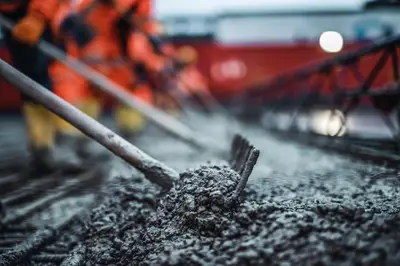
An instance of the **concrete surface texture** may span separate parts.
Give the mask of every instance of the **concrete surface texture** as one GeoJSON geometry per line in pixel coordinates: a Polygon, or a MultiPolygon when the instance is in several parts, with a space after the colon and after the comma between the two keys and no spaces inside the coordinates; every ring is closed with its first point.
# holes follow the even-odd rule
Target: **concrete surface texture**
{"type": "MultiPolygon", "coordinates": [[[[285,143],[275,140],[258,127],[246,126],[245,134],[261,151],[261,155],[241,203],[233,207],[225,204],[234,187],[235,179],[225,167],[215,176],[215,166],[195,168],[211,155],[198,155],[185,146],[154,130],[149,134],[144,134],[137,144],[166,163],[177,168],[194,167],[181,175],[181,180],[175,189],[154,206],[146,201],[153,192],[141,191],[138,185],[126,184],[126,180],[119,186],[113,186],[112,196],[94,212],[94,218],[90,224],[91,231],[101,228],[113,228],[108,232],[92,234],[85,240],[92,264],[142,265],[396,265],[400,262],[399,252],[399,189],[398,172],[326,153],[322,151],[291,143],[285,143]],[[111,214],[110,219],[99,214],[105,210],[111,214]],[[102,217],[102,223],[96,226],[98,217],[102,217]],[[128,188],[133,191],[120,193],[128,188]]],[[[230,124],[219,122],[207,128],[211,134],[230,124]]]]}
{"type": "MultiPolygon", "coordinates": [[[[399,211],[400,185],[397,171],[354,160],[297,144],[279,141],[273,138],[257,125],[246,125],[241,129],[244,135],[261,150],[261,155],[242,197],[238,203],[232,205],[229,199],[238,181],[237,174],[224,166],[223,160],[210,153],[199,153],[151,126],[135,142],[140,148],[181,172],[181,178],[176,187],[166,195],[160,195],[158,189],[143,179],[139,173],[118,159],[111,159],[108,179],[103,185],[97,207],[90,211],[82,224],[74,225],[72,230],[65,230],[63,238],[72,260],[80,258],[87,265],[398,265],[400,261],[400,215],[399,211]]],[[[198,119],[199,123],[192,123],[201,131],[224,143],[230,141],[224,129],[231,127],[231,122],[220,117],[210,119],[198,119]]],[[[31,261],[31,265],[45,265],[31,261]]],[[[49,219],[50,214],[45,214],[43,219],[49,219]]],[[[72,200],[66,207],[71,208],[72,200]]]]}

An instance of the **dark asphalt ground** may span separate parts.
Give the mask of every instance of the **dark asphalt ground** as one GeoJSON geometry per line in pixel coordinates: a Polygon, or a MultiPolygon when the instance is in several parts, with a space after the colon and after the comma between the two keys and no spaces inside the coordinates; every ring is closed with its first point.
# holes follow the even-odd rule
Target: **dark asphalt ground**
{"type": "MultiPolygon", "coordinates": [[[[372,165],[298,144],[276,140],[257,125],[244,127],[243,134],[262,151],[241,203],[233,207],[226,202],[237,182],[237,177],[227,169],[203,168],[198,171],[187,170],[175,189],[158,203],[154,199],[157,191],[145,181],[132,169],[117,159],[112,162],[108,181],[103,188],[104,195],[102,204],[92,212],[86,226],[82,229],[81,240],[86,246],[86,265],[395,265],[400,265],[400,208],[399,204],[400,188],[398,171],[372,165]]],[[[209,153],[200,154],[151,126],[136,142],[138,146],[158,159],[182,172],[186,169],[195,168],[210,159],[222,161],[209,153]]],[[[223,143],[230,141],[224,132],[233,124],[222,119],[191,119],[201,131],[223,143]]]]}

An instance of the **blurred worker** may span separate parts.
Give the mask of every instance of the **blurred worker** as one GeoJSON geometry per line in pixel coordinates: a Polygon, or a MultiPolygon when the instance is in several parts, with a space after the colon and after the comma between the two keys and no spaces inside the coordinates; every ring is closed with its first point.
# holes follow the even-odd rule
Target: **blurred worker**
{"type": "MultiPolygon", "coordinates": [[[[28,0],[26,1],[0,1],[0,13],[6,16],[7,18],[16,23],[12,31],[4,31],[5,43],[10,53],[12,62],[15,68],[32,79],[48,89],[52,91],[52,86],[48,71],[49,58],[35,47],[40,38],[52,43],[52,35],[49,27],[49,23],[58,8],[58,0],[28,0]]],[[[68,154],[54,152],[55,136],[55,130],[54,115],[46,109],[25,95],[23,95],[23,112],[26,122],[29,146],[32,157],[31,163],[34,173],[46,173],[56,170],[80,170],[79,162],[76,157],[70,156],[65,156],[68,154]]]]}
{"type": "Polygon", "coordinates": [[[152,87],[152,99],[158,100],[158,107],[162,106],[164,110],[170,111],[172,113],[176,113],[178,108],[176,102],[169,95],[171,91],[176,89],[176,85],[173,78],[176,72],[173,62],[166,54],[172,52],[169,48],[167,43],[160,38],[161,28],[158,23],[153,23],[158,27],[149,34],[144,33],[141,31],[135,31],[130,35],[129,42],[129,55],[135,65],[137,71],[137,75],[143,77],[143,80],[152,87]]]}
{"type": "MultiPolygon", "coordinates": [[[[147,84],[141,83],[134,71],[131,61],[144,63],[145,67],[154,71],[163,71],[165,65],[156,58],[148,54],[148,41],[138,29],[132,33],[133,28],[132,22],[135,26],[148,27],[147,19],[143,18],[139,20],[131,14],[132,10],[131,6],[127,5],[128,1],[100,2],[94,2],[90,0],[84,0],[74,5],[70,5],[68,11],[58,15],[58,19],[54,21],[54,29],[62,36],[66,36],[66,44],[68,55],[75,57],[107,77],[145,102],[151,102],[151,94],[147,84]]],[[[99,89],[77,73],[68,69],[57,61],[51,68],[56,93],[93,118],[98,119],[101,113],[103,96],[99,89]]],[[[115,109],[115,117],[120,133],[126,137],[134,136],[144,128],[145,121],[140,113],[122,104],[118,104],[115,109]]],[[[92,142],[80,135],[79,131],[61,119],[58,122],[58,129],[64,139],[75,139],[79,137],[78,153],[82,156],[88,157],[99,151],[92,142]]],[[[135,11],[147,12],[147,1],[137,1],[138,6],[135,11]],[[140,9],[141,4],[145,4],[145,8],[140,9]]],[[[135,0],[130,2],[135,4],[135,0]]]]}
{"type": "Polygon", "coordinates": [[[162,109],[172,115],[179,116],[182,108],[180,101],[182,100],[176,95],[177,87],[175,77],[177,70],[175,66],[175,50],[172,44],[165,39],[165,31],[163,25],[155,20],[153,20],[151,24],[151,30],[147,35],[149,45],[147,45],[148,54],[153,54],[158,60],[162,59],[165,63],[169,65],[169,69],[162,78],[152,75],[154,72],[145,69],[143,76],[145,76],[148,82],[151,84],[153,93],[153,102],[157,107],[162,109]]]}
{"type": "Polygon", "coordinates": [[[178,87],[186,101],[189,101],[193,103],[199,103],[208,108],[212,103],[213,105],[213,100],[208,89],[208,85],[206,80],[200,72],[197,67],[198,57],[198,53],[193,47],[189,46],[181,46],[177,51],[177,55],[178,67],[179,71],[176,78],[178,87]]]}
{"type": "Polygon", "coordinates": [[[159,22],[153,19],[150,25],[150,31],[148,35],[149,37],[150,42],[152,45],[154,52],[155,53],[159,55],[165,56],[169,58],[173,58],[174,57],[176,52],[172,44],[173,43],[168,42],[165,29],[163,25],[159,22]]]}
{"type": "Polygon", "coordinates": [[[174,115],[178,115],[181,113],[182,105],[189,103],[200,103],[206,107],[210,107],[216,104],[215,100],[210,93],[208,89],[208,85],[203,75],[198,70],[196,66],[198,59],[197,51],[193,47],[187,46],[181,47],[177,52],[174,48],[173,45],[165,40],[165,33],[163,27],[160,23],[153,22],[153,30],[152,34],[149,38],[155,54],[166,58],[173,63],[174,69],[170,74],[174,81],[174,83],[170,80],[165,83],[168,88],[160,88],[155,91],[155,104],[159,107],[174,115]]]}

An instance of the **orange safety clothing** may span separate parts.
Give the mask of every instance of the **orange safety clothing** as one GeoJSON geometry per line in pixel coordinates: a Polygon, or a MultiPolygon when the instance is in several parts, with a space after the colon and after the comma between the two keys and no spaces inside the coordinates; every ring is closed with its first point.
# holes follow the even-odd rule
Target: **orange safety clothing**
{"type": "Polygon", "coordinates": [[[128,40],[128,54],[131,59],[135,62],[142,63],[149,71],[156,72],[160,72],[166,67],[168,63],[168,59],[156,53],[155,52],[152,45],[146,35],[140,32],[136,31],[131,34],[128,40]]]}
{"type": "Polygon", "coordinates": [[[170,58],[174,58],[176,56],[176,52],[174,46],[170,43],[166,41],[164,37],[166,33],[163,25],[159,22],[154,19],[150,21],[150,25],[151,27],[147,32],[148,35],[159,41],[158,45],[161,47],[154,47],[155,49],[160,51],[163,56],[166,56],[170,58]]]}
{"type": "MultiPolygon", "coordinates": [[[[147,102],[150,102],[149,91],[136,88],[137,82],[129,59],[123,58],[122,46],[116,30],[115,31],[116,24],[119,19],[119,11],[111,9],[107,4],[102,3],[98,3],[85,14],[85,22],[93,28],[96,33],[95,37],[85,47],[80,48],[71,40],[66,40],[67,54],[78,59],[90,66],[121,86],[147,102]]],[[[99,91],[93,90],[93,86],[78,74],[56,62],[51,68],[51,72],[55,88],[55,92],[64,99],[73,103],[77,103],[80,99],[94,96],[99,91]]],[[[69,14],[82,12],[91,5],[93,4],[93,0],[84,0],[76,5],[66,4],[62,5],[55,17],[53,21],[52,29],[57,33],[61,23],[69,14]]],[[[134,49],[127,49],[137,51],[137,47],[142,47],[148,45],[147,39],[139,38],[143,45],[130,41],[127,47],[134,45],[134,49]]],[[[135,3],[135,1],[120,1],[114,1],[120,4],[119,10],[123,10],[128,9],[130,5],[135,3]]],[[[161,67],[157,65],[154,67],[154,62],[146,57],[145,62],[151,62],[150,66],[157,69],[161,67]]],[[[143,53],[143,49],[138,52],[143,53]]]]}
{"type": "MultiPolygon", "coordinates": [[[[110,78],[121,86],[126,87],[130,86],[129,67],[123,63],[121,58],[122,50],[120,43],[118,41],[118,35],[115,29],[115,25],[119,18],[118,12],[107,4],[102,2],[96,2],[92,0],[83,0],[83,1],[72,3],[65,3],[59,10],[52,22],[52,27],[56,34],[60,35],[59,28],[63,21],[68,15],[77,13],[78,14],[82,13],[84,17],[84,21],[95,31],[96,35],[85,47],[79,48],[74,41],[65,36],[65,42],[68,55],[77,58],[102,74],[110,78]]],[[[52,67],[52,76],[54,81],[56,93],[68,101],[76,102],[78,98],[87,97],[93,94],[92,88],[91,84],[82,77],[78,76],[72,70],[67,69],[63,66],[59,66],[60,62],[56,62],[52,67]],[[68,79],[62,76],[68,76],[72,78],[68,79]]]]}
{"type": "Polygon", "coordinates": [[[33,45],[37,43],[42,35],[47,25],[45,18],[40,13],[31,12],[23,18],[17,22],[13,29],[12,33],[14,37],[21,42],[26,44],[33,45]]]}
{"type": "Polygon", "coordinates": [[[18,14],[22,14],[22,18],[20,17],[17,19],[16,24],[12,32],[14,37],[21,42],[26,44],[33,45],[37,43],[44,32],[48,22],[52,19],[53,15],[55,14],[58,7],[58,0],[35,0],[25,1],[19,0],[21,1],[0,1],[0,13],[11,15],[18,14]]]}
{"type": "MultiPolygon", "coordinates": [[[[50,21],[57,10],[59,2],[59,0],[30,0],[28,4],[28,12],[26,13],[30,14],[33,13],[41,15],[46,21],[50,21]]],[[[25,7],[27,1],[22,0],[16,1],[6,1],[6,3],[2,3],[2,1],[0,1],[0,13],[11,13],[15,12],[20,9],[25,7]]]]}
{"type": "Polygon", "coordinates": [[[152,22],[154,22],[151,18],[153,9],[151,0],[116,0],[115,2],[119,11],[119,13],[124,15],[124,17],[129,19],[130,23],[134,24],[137,27],[142,31],[152,34],[153,32],[157,30],[156,25],[152,22]]]}
{"type": "MultiPolygon", "coordinates": [[[[94,39],[87,45],[84,48],[80,49],[78,57],[85,57],[101,59],[108,58],[112,58],[121,54],[121,47],[118,41],[118,35],[114,28],[119,18],[118,12],[107,4],[102,2],[96,4],[91,0],[82,0],[80,2],[70,6],[70,12],[64,12],[64,17],[70,14],[78,14],[83,16],[85,23],[91,27],[95,33],[94,39]]],[[[58,23],[62,23],[63,19],[61,14],[59,14],[58,23]]]]}
{"type": "Polygon", "coordinates": [[[152,90],[149,84],[145,83],[137,85],[137,87],[133,90],[135,96],[142,101],[147,103],[150,104],[152,103],[153,99],[152,90]]]}
{"type": "Polygon", "coordinates": [[[145,12],[144,15],[149,15],[151,10],[147,8],[151,8],[150,7],[149,5],[148,7],[146,1],[142,0],[113,0],[112,2],[111,0],[114,9],[121,15],[131,15],[131,19],[133,16],[139,12],[139,9],[145,12]],[[132,14],[129,13],[133,12],[132,13],[132,14]]]}
{"type": "MultiPolygon", "coordinates": [[[[123,45],[116,29],[118,21],[121,19],[121,15],[131,12],[135,14],[129,14],[133,20],[136,16],[147,17],[151,15],[151,1],[145,0],[114,0],[112,5],[102,2],[95,2],[95,0],[84,0],[74,3],[64,2],[59,9],[52,22],[53,31],[58,35],[62,35],[59,31],[61,25],[66,17],[72,14],[76,14],[81,15],[85,23],[91,27],[96,34],[90,42],[83,47],[78,47],[76,43],[67,36],[64,36],[66,41],[67,54],[78,59],[104,75],[142,100],[148,103],[152,102],[152,92],[148,85],[142,83],[138,85],[138,81],[133,68],[132,61],[144,63],[147,68],[153,71],[159,71],[163,68],[165,63],[163,59],[151,54],[152,50],[146,36],[142,34],[134,33],[129,36],[127,44],[127,53],[131,58],[124,58],[123,45]]],[[[102,95],[93,85],[77,73],[64,66],[59,62],[55,62],[51,67],[51,73],[54,85],[54,91],[61,97],[73,104],[77,104],[82,100],[92,97],[98,97],[102,95]]]]}
{"type": "Polygon", "coordinates": [[[72,10],[73,4],[71,0],[61,0],[57,10],[53,16],[52,20],[50,22],[50,26],[54,36],[58,38],[62,38],[63,37],[61,33],[60,32],[60,26],[65,18],[70,14],[72,10]]]}
{"type": "MultiPolygon", "coordinates": [[[[103,98],[103,93],[82,76],[78,73],[65,66],[60,62],[54,62],[50,68],[50,72],[54,86],[54,92],[65,100],[73,104],[76,104],[85,99],[93,97],[99,98],[103,98]]],[[[99,72],[126,90],[135,94],[135,78],[129,64],[125,63],[122,61],[115,61],[107,60],[96,65],[96,63],[86,63],[90,66],[101,70],[99,72]]]]}

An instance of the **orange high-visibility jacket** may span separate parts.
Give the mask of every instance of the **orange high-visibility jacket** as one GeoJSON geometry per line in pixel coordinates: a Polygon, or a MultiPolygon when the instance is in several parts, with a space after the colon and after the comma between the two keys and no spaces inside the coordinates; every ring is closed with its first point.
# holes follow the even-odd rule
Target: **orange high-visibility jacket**
{"type": "MultiPolygon", "coordinates": [[[[49,21],[50,21],[57,10],[59,2],[59,0],[30,0],[28,4],[28,12],[33,12],[41,14],[45,18],[49,21]]],[[[16,11],[23,5],[27,2],[23,0],[18,0],[16,1],[7,1],[3,4],[1,0],[0,2],[0,13],[12,13],[16,11]]]]}
{"type": "MultiPolygon", "coordinates": [[[[74,13],[85,13],[86,8],[91,8],[84,17],[85,22],[94,30],[96,34],[93,40],[89,44],[82,48],[78,48],[75,42],[66,38],[66,45],[68,55],[75,57],[87,64],[123,87],[130,90],[135,83],[135,77],[134,72],[127,60],[123,57],[123,53],[116,27],[120,17],[120,13],[129,8],[129,4],[135,4],[135,1],[119,0],[117,2],[116,8],[112,8],[108,5],[103,3],[96,3],[92,0],[83,0],[75,5],[67,3],[60,8],[58,13],[53,21],[53,29],[57,34],[59,26],[68,15],[74,13]]],[[[66,100],[71,102],[75,102],[81,97],[87,97],[91,94],[91,87],[89,83],[80,81],[80,78],[71,73],[66,73],[71,71],[64,67],[56,65],[52,67],[52,76],[55,83],[55,91],[66,100]]]]}
{"type": "Polygon", "coordinates": [[[85,21],[93,30],[96,34],[96,38],[86,47],[80,51],[90,57],[99,57],[120,54],[121,52],[121,46],[118,40],[117,32],[115,29],[117,21],[123,16],[129,19],[133,19],[129,22],[135,22],[137,17],[144,17],[148,18],[151,14],[151,1],[147,0],[118,0],[110,1],[114,4],[109,4],[96,0],[83,0],[64,7],[63,7],[56,17],[53,23],[53,30],[57,33],[57,29],[64,19],[68,14],[75,13],[83,16],[85,21]],[[97,56],[93,54],[97,52],[97,56]]]}
{"type": "Polygon", "coordinates": [[[135,62],[142,63],[149,71],[156,72],[162,71],[168,62],[167,58],[161,55],[156,54],[154,50],[152,45],[146,35],[140,32],[136,31],[131,34],[128,40],[128,54],[131,59],[135,62]]]}

